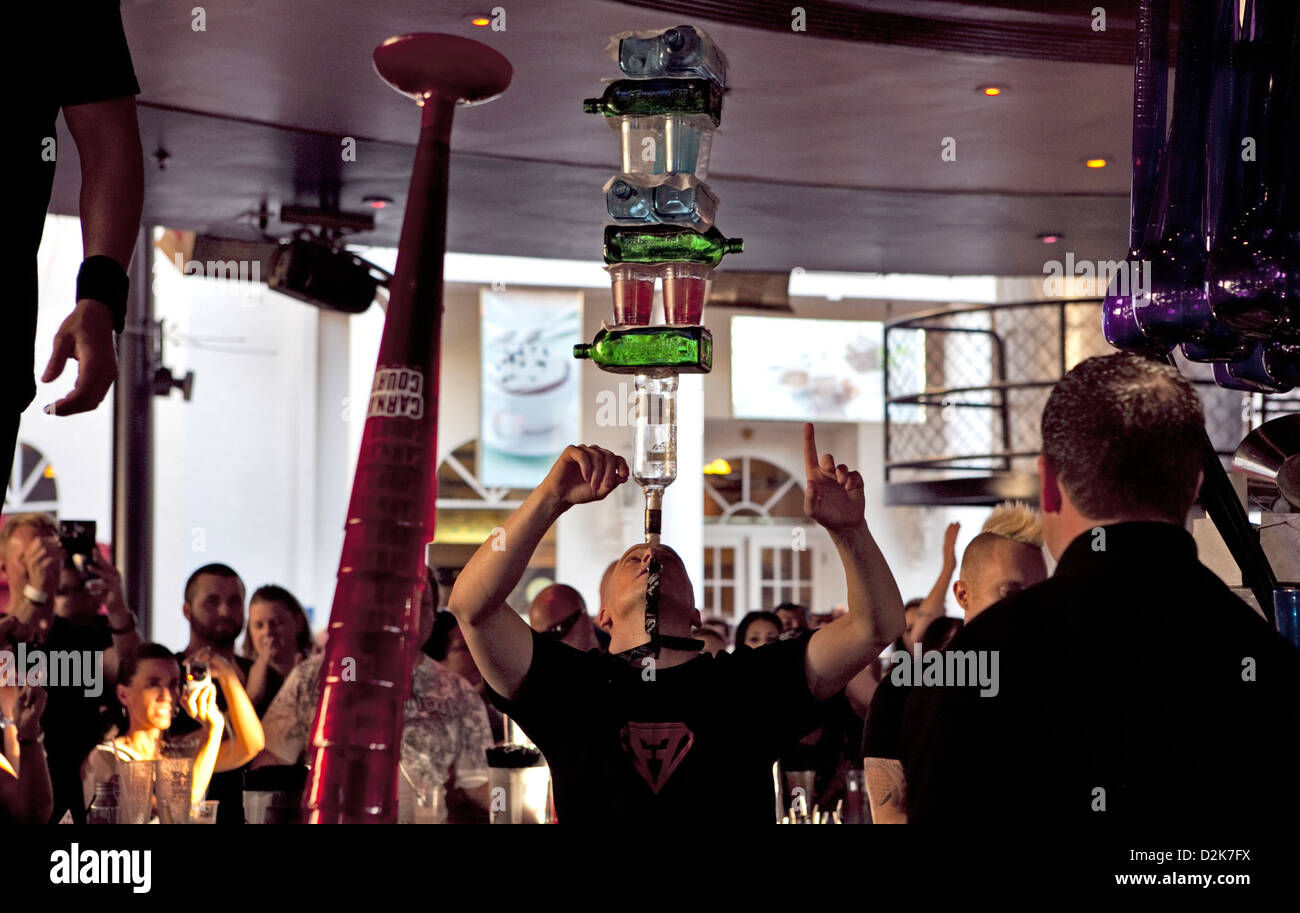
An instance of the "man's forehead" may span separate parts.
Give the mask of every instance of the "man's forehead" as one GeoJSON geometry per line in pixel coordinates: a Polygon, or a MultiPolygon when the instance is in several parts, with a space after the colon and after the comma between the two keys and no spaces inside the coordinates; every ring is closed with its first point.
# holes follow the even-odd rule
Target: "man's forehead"
{"type": "Polygon", "coordinates": [[[638,543],[627,549],[620,558],[625,558],[634,553],[642,553],[645,549],[657,548],[666,552],[673,558],[680,561],[680,557],[671,547],[664,545],[653,546],[648,543],[638,543]]]}
{"type": "Polygon", "coordinates": [[[196,587],[201,590],[207,590],[232,591],[242,593],[243,589],[242,582],[237,578],[223,575],[206,573],[199,576],[196,581],[196,587]]]}

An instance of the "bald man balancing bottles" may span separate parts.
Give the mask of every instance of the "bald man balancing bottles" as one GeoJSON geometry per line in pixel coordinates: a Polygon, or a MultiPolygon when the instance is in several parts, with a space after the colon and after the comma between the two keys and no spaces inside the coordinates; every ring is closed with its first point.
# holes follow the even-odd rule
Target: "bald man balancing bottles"
{"type": "Polygon", "coordinates": [[[803,440],[808,478],[804,511],[827,530],[840,555],[846,576],[849,612],[809,635],[734,654],[704,655],[691,633],[700,621],[690,581],[679,557],[665,544],[639,544],[626,551],[611,574],[597,623],[611,635],[610,653],[580,652],[532,630],[506,602],[546,530],[571,507],[603,499],[629,478],[624,459],[598,447],[568,446],[543,482],[505,522],[504,552],[485,542],[462,572],[449,599],[473,655],[493,693],[493,702],[519,724],[550,763],[558,821],[567,823],[685,821],[706,812],[717,821],[763,823],[774,822],[773,762],[800,736],[818,724],[817,705],[837,692],[903,631],[903,609],[897,585],[867,527],[862,477],[827,454],[818,458],[811,424],[803,440]],[[658,610],[659,652],[647,651],[647,597],[655,564],[659,564],[658,610]]]}

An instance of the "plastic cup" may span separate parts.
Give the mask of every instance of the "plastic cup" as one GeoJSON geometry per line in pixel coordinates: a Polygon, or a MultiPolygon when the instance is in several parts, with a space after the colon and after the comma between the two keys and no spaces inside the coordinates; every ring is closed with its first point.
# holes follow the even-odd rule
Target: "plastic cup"
{"type": "Polygon", "coordinates": [[[219,800],[205,800],[194,804],[191,808],[191,816],[190,820],[192,824],[216,824],[219,800]]]}
{"type": "Polygon", "coordinates": [[[445,789],[441,786],[433,786],[425,789],[422,795],[417,795],[414,811],[414,824],[447,824],[447,811],[445,799],[445,789]]]}
{"type": "Polygon", "coordinates": [[[705,264],[687,263],[671,263],[662,267],[663,292],[666,323],[670,325],[699,325],[702,321],[702,315],[707,295],[712,268],[705,264]]]}
{"type": "Polygon", "coordinates": [[[152,811],[153,789],[157,762],[150,760],[123,760],[119,759],[116,764],[119,777],[119,824],[145,824],[150,820],[152,811]]]}
{"type": "Polygon", "coordinates": [[[155,786],[160,824],[180,824],[189,823],[192,805],[193,758],[162,758],[157,761],[157,770],[155,786]]]}
{"type": "Polygon", "coordinates": [[[611,280],[614,305],[614,321],[616,325],[629,325],[644,326],[649,324],[655,288],[655,274],[653,270],[632,264],[615,264],[607,267],[611,280]]]}

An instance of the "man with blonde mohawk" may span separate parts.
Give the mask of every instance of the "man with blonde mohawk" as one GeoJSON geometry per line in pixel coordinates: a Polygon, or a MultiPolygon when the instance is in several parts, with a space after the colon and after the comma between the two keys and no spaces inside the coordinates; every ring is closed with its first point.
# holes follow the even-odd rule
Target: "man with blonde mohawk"
{"type": "MultiPolygon", "coordinates": [[[[963,553],[958,580],[952,583],[952,590],[967,623],[998,601],[1046,579],[1041,515],[1024,502],[1005,502],[996,506],[963,553]]],[[[907,823],[903,802],[906,790],[899,746],[906,702],[914,688],[896,683],[887,673],[876,692],[866,719],[863,742],[868,797],[874,823],[907,823]]],[[[924,636],[931,623],[944,615],[944,600],[955,565],[956,524],[952,524],[945,535],[945,563],[936,584],[921,606],[911,632],[915,644],[926,645],[924,636]]]]}

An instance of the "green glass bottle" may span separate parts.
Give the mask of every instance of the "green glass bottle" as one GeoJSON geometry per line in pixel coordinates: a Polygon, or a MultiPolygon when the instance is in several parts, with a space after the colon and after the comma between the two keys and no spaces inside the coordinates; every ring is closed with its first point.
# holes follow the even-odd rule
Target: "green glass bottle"
{"type": "Polygon", "coordinates": [[[604,370],[613,373],[637,374],[646,373],[647,369],[668,369],[677,373],[709,373],[712,361],[712,337],[703,325],[686,326],[660,326],[602,329],[591,344],[574,345],[574,358],[591,360],[604,370]]]}
{"type": "Polygon", "coordinates": [[[688,227],[667,225],[635,226],[606,225],[604,236],[604,259],[607,264],[626,262],[634,263],[685,262],[704,263],[716,267],[725,254],[743,252],[743,239],[724,237],[714,226],[702,234],[688,227]]]}
{"type": "Polygon", "coordinates": [[[601,97],[584,99],[584,111],[612,117],[668,115],[708,115],[716,125],[720,125],[723,91],[713,80],[702,78],[652,78],[619,80],[609,84],[601,97]]]}

